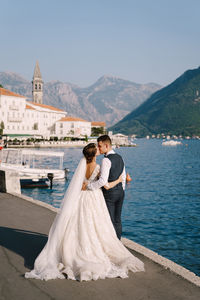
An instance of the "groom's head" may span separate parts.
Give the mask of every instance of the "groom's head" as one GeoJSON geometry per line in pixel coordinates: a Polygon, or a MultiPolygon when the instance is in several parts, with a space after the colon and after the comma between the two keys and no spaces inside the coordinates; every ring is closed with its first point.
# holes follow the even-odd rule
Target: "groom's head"
{"type": "Polygon", "coordinates": [[[101,154],[105,154],[111,150],[112,149],[112,145],[110,137],[107,135],[103,135],[99,137],[98,136],[97,143],[98,141],[98,146],[100,153],[101,154]]]}

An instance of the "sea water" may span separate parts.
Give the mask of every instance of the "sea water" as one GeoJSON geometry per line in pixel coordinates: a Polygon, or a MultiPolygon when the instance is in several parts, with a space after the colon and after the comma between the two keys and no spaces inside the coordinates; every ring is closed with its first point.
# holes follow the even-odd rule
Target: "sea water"
{"type": "MultiPolygon", "coordinates": [[[[162,140],[156,139],[147,140],[145,139],[139,139],[135,141],[138,147],[122,147],[114,150],[123,156],[125,162],[126,170],[130,175],[133,180],[126,187],[125,197],[122,214],[123,230],[123,236],[128,238],[187,268],[200,276],[200,140],[183,140],[182,145],[172,146],[162,146],[162,140]]],[[[70,169],[68,180],[53,182],[53,188],[42,189],[37,188],[33,189],[23,189],[21,193],[55,206],[59,207],[70,180],[82,154],[82,149],[67,148],[56,150],[65,152],[64,159],[64,167],[70,169]]],[[[55,164],[54,160],[49,159],[45,162],[49,168],[55,164]]],[[[99,164],[102,157],[98,157],[99,164]]]]}

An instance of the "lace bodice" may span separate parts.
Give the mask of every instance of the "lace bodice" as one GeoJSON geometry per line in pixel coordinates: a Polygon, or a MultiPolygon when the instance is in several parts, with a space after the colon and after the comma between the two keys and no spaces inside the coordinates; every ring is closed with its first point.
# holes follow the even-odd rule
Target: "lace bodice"
{"type": "Polygon", "coordinates": [[[100,170],[100,165],[97,164],[94,170],[89,179],[88,180],[85,176],[85,182],[91,183],[92,182],[97,180],[98,178],[98,177],[100,170]]]}

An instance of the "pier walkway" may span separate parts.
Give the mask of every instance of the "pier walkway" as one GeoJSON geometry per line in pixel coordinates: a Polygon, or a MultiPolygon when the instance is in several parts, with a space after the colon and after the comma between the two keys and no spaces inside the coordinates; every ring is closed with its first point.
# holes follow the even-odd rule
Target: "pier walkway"
{"type": "Polygon", "coordinates": [[[121,278],[100,280],[88,282],[81,282],[64,279],[51,280],[47,282],[33,279],[24,279],[24,273],[33,267],[34,260],[45,244],[47,240],[47,235],[51,224],[55,216],[55,212],[43,207],[30,202],[19,197],[4,193],[0,193],[0,300],[22,300],[26,299],[31,300],[51,300],[56,299],[60,300],[64,299],[75,300],[83,299],[96,300],[194,300],[200,300],[200,288],[192,283],[141,254],[130,250],[145,263],[146,272],[136,273],[129,273],[129,278],[125,279],[119,279],[121,278]]]}

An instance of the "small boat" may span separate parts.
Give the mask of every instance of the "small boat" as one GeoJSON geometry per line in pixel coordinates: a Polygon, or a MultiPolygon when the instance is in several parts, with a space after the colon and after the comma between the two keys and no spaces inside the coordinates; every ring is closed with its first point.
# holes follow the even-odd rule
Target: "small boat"
{"type": "Polygon", "coordinates": [[[45,151],[25,149],[2,149],[0,152],[0,170],[13,170],[19,174],[21,186],[26,184],[29,188],[32,180],[32,187],[42,185],[40,186],[44,186],[44,181],[46,186],[49,186],[48,181],[63,179],[67,177],[69,169],[63,169],[63,162],[64,152],[50,151],[45,151]],[[54,163],[56,158],[60,159],[59,160],[59,168],[48,168],[48,160],[51,159],[54,163]],[[45,159],[46,161],[46,167],[45,164],[45,159]],[[44,160],[42,164],[42,159],[44,160]],[[40,166],[43,164],[43,167],[40,166]]]}
{"type": "Polygon", "coordinates": [[[48,178],[35,178],[25,177],[25,176],[20,178],[20,182],[21,188],[33,188],[37,187],[41,188],[45,188],[50,186],[50,183],[48,178]]]}
{"type": "Polygon", "coordinates": [[[137,144],[132,142],[128,145],[132,147],[137,147],[137,144]]]}
{"type": "Polygon", "coordinates": [[[167,141],[163,141],[162,144],[164,146],[171,146],[182,145],[182,143],[180,141],[168,140],[167,141]]]}

